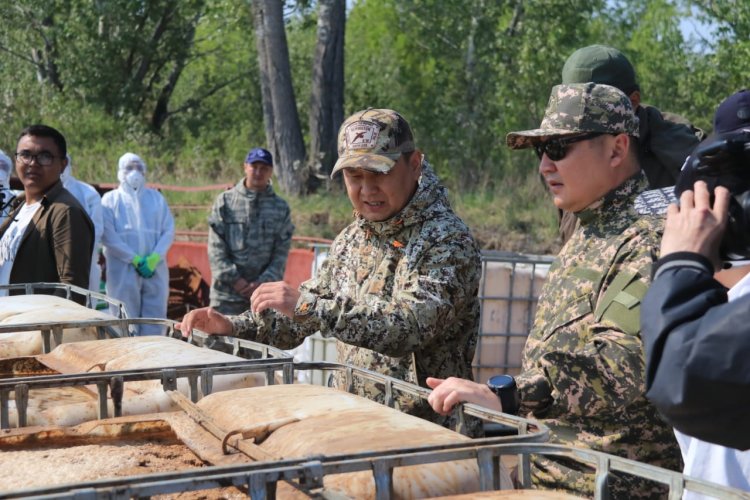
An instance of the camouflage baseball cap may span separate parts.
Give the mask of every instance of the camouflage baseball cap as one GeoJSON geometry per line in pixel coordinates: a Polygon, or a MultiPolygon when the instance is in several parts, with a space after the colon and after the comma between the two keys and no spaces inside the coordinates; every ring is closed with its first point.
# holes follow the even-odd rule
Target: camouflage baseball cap
{"type": "Polygon", "coordinates": [[[338,137],[338,153],[339,157],[332,171],[331,176],[344,168],[360,168],[381,173],[386,173],[390,171],[402,153],[414,151],[415,147],[411,128],[405,119],[395,111],[387,109],[368,109],[353,114],[342,124],[338,137]]]}
{"type": "Polygon", "coordinates": [[[562,83],[564,84],[592,82],[616,87],[628,95],[634,91],[639,90],[634,69],[629,60],[617,49],[602,45],[592,45],[576,50],[565,62],[562,72],[562,83]]]}
{"type": "Polygon", "coordinates": [[[618,134],[623,133],[637,138],[639,134],[638,120],[634,113],[629,98],[617,88],[607,85],[602,85],[589,82],[581,84],[563,84],[553,87],[541,126],[537,129],[509,133],[506,137],[506,143],[512,149],[523,149],[553,137],[575,136],[584,133],[597,132],[609,134],[618,134]]]}

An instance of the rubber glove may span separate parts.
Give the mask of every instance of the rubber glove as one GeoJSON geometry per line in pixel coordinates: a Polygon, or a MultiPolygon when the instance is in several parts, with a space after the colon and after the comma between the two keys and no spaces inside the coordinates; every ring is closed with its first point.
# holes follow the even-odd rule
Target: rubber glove
{"type": "Polygon", "coordinates": [[[152,276],[154,274],[157,266],[161,260],[161,256],[157,253],[153,252],[145,257],[146,265],[152,276]]]}
{"type": "Polygon", "coordinates": [[[141,271],[140,269],[144,262],[145,262],[144,257],[143,257],[139,255],[135,255],[132,260],[132,263],[139,275],[141,275],[141,271]]]}
{"type": "Polygon", "coordinates": [[[154,273],[148,267],[147,261],[144,257],[139,263],[138,267],[136,269],[139,275],[144,278],[150,278],[152,277],[154,273]]]}

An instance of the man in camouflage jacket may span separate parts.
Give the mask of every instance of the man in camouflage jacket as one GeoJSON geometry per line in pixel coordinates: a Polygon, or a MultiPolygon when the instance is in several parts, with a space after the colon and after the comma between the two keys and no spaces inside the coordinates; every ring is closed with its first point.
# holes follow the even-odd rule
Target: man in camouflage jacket
{"type": "Polygon", "coordinates": [[[288,203],[275,194],[270,182],[273,163],[271,153],[261,148],[255,148],[248,153],[244,164],[245,176],[231,189],[220,194],[214,202],[208,222],[209,226],[208,252],[212,275],[210,306],[225,314],[239,314],[250,308],[250,296],[260,283],[282,280],[290,247],[293,230],[288,203]]]}
{"type": "MultiPolygon", "coordinates": [[[[540,129],[508,134],[508,145],[514,149],[533,146],[543,154],[539,168],[552,193],[556,207],[576,213],[580,224],[553,264],[539,300],[535,320],[524,350],[523,371],[517,380],[522,411],[541,419],[550,427],[554,441],[588,447],[679,471],[679,450],[672,431],[646,399],[643,345],[640,335],[640,302],[647,291],[651,272],[660,244],[662,220],[639,216],[634,209],[635,196],[647,188],[647,182],[639,167],[631,137],[638,137],[638,124],[627,96],[614,87],[590,83],[555,86],[540,129]],[[562,159],[553,142],[593,132],[606,134],[568,145],[562,159]]],[[[537,460],[535,474],[537,482],[548,487],[567,487],[590,495],[594,479],[563,460],[537,460]]],[[[658,497],[663,491],[654,484],[618,476],[610,483],[613,496],[620,498],[658,497]]]]}
{"type": "MultiPolygon", "coordinates": [[[[522,373],[516,378],[521,413],[540,420],[551,429],[551,441],[593,449],[677,470],[681,459],[673,433],[645,397],[644,356],[639,324],[640,304],[649,284],[651,266],[657,257],[662,220],[638,214],[634,207],[635,197],[647,187],[647,180],[638,165],[635,140],[638,136],[638,123],[627,96],[614,87],[588,83],[554,86],[542,125],[539,129],[508,134],[507,144],[514,149],[534,147],[541,160],[539,170],[552,192],[556,207],[574,212],[581,223],[552,266],[541,294],[534,323],[525,347],[522,373]]],[[[536,457],[532,471],[535,484],[546,488],[565,489],[588,496],[592,494],[594,477],[579,464],[562,458],[546,459],[536,457]]],[[[435,389],[429,399],[435,409],[444,413],[458,401],[469,401],[501,410],[499,398],[486,387],[454,379],[442,382],[428,381],[435,389]]],[[[657,484],[613,473],[609,487],[614,498],[657,498],[665,492],[657,484]]]]}
{"type": "MultiPolygon", "coordinates": [[[[305,337],[318,331],[338,339],[338,360],[424,386],[427,374],[454,375],[470,378],[478,329],[479,305],[477,295],[481,264],[478,248],[467,227],[450,208],[445,192],[431,168],[416,148],[408,123],[395,111],[371,109],[356,113],[343,124],[339,136],[339,157],[332,175],[342,170],[349,197],[355,208],[355,221],[338,235],[319,274],[295,290],[281,282],[261,285],[252,297],[252,313],[225,318],[205,309],[191,312],[179,326],[185,334],[193,327],[216,333],[230,334],[287,348],[300,344],[305,337]]],[[[449,419],[434,414],[426,403],[418,403],[402,396],[396,398],[396,407],[446,425],[449,419]]],[[[355,383],[355,393],[383,402],[383,385],[355,383]]]]}

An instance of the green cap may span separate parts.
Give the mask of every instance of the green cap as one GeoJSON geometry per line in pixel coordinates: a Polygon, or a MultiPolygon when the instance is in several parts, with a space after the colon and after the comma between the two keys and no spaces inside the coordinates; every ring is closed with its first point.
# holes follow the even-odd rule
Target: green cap
{"type": "Polygon", "coordinates": [[[338,159],[332,171],[331,176],[340,170],[346,168],[359,168],[380,173],[388,173],[402,154],[415,151],[415,144],[411,129],[407,121],[398,112],[388,109],[368,109],[352,114],[341,126],[338,137],[338,159]]]}
{"type": "Polygon", "coordinates": [[[639,89],[636,79],[635,71],[629,60],[617,49],[602,45],[592,45],[576,50],[565,62],[562,72],[562,84],[591,82],[613,86],[618,88],[628,95],[639,89]]]}
{"type": "Polygon", "coordinates": [[[625,134],[635,137],[639,135],[638,119],[635,115],[629,98],[617,88],[607,85],[602,85],[589,82],[580,84],[563,84],[553,87],[541,126],[537,129],[509,133],[506,137],[506,143],[512,149],[521,149],[530,147],[551,137],[560,137],[578,135],[584,133],[597,132],[609,134],[625,134]]]}

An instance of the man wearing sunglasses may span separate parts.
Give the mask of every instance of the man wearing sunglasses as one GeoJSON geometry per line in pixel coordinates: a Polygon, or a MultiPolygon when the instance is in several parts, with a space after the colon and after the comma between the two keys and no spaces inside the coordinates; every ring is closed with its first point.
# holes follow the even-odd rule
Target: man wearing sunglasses
{"type": "MultiPolygon", "coordinates": [[[[507,144],[513,149],[533,148],[540,158],[539,171],[549,187],[556,207],[575,213],[581,223],[552,266],[538,303],[535,321],[525,347],[522,373],[506,387],[488,387],[455,378],[426,380],[434,389],[429,401],[439,413],[448,413],[457,402],[466,401],[506,411],[519,400],[519,414],[540,420],[551,429],[551,441],[590,448],[677,470],[680,458],[674,435],[645,397],[643,345],[640,336],[640,304],[649,284],[650,270],[659,249],[661,220],[637,214],[633,204],[637,195],[648,187],[646,177],[640,170],[637,154],[638,121],[626,95],[614,87],[589,83],[554,86],[541,128],[507,134],[507,144]],[[508,387],[515,388],[518,397],[507,397],[508,387]]],[[[542,488],[566,489],[590,498],[595,477],[563,459],[535,458],[532,472],[535,483],[542,488]]],[[[608,485],[613,498],[649,498],[663,493],[661,486],[613,473],[608,485]]]]}
{"type": "MultiPolygon", "coordinates": [[[[88,289],[94,238],[94,230],[92,222],[77,200],[62,186],[61,175],[67,164],[66,156],[67,148],[64,136],[54,128],[44,125],[33,125],[23,130],[19,136],[15,154],[16,173],[24,186],[24,193],[14,200],[12,211],[0,228],[0,284],[51,282],[71,284],[88,289]]],[[[6,295],[8,290],[0,290],[0,295],[6,295]]],[[[10,293],[23,293],[22,289],[10,293]]]]}

